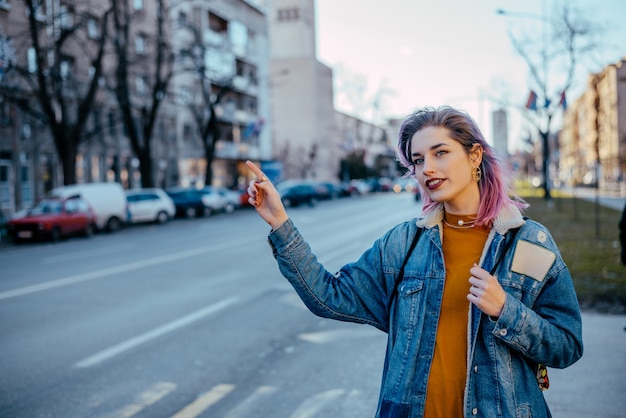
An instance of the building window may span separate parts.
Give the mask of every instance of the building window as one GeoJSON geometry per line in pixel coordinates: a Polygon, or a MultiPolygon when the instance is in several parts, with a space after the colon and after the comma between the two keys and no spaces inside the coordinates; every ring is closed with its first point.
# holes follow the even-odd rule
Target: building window
{"type": "Polygon", "coordinates": [[[144,6],[144,4],[143,0],[133,0],[133,8],[135,11],[139,11],[143,10],[144,6]]]}
{"type": "Polygon", "coordinates": [[[256,66],[247,63],[243,61],[238,59],[236,62],[236,75],[244,78],[248,80],[251,85],[258,85],[257,70],[256,66]]]}
{"type": "Polygon", "coordinates": [[[72,77],[73,75],[74,59],[71,57],[65,56],[61,58],[61,60],[59,64],[59,73],[60,77],[64,80],[66,80],[72,77]]]}
{"type": "Polygon", "coordinates": [[[11,122],[8,103],[1,95],[0,97],[0,125],[8,126],[11,122]]]}
{"type": "Polygon", "coordinates": [[[111,110],[108,114],[108,127],[109,135],[113,137],[117,135],[117,125],[116,114],[112,111],[111,110]]]}
{"type": "Polygon", "coordinates": [[[209,26],[210,30],[211,30],[218,33],[226,33],[228,30],[228,22],[224,19],[212,13],[209,13],[209,26]]]}
{"type": "Polygon", "coordinates": [[[289,8],[287,9],[281,9],[277,11],[278,15],[278,21],[294,21],[299,20],[300,16],[299,11],[299,9],[295,8],[289,8]]]}
{"type": "Polygon", "coordinates": [[[98,20],[94,17],[88,17],[87,22],[87,34],[90,39],[95,39],[99,37],[100,35],[100,31],[99,24],[98,20]]]}
{"type": "MultiPolygon", "coordinates": [[[[41,23],[45,23],[46,21],[46,14],[45,3],[43,2],[34,2],[33,6],[35,10],[35,19],[41,23]]],[[[27,17],[31,16],[30,15],[30,9],[27,7],[25,10],[27,17]]]]}
{"type": "Polygon", "coordinates": [[[142,55],[146,53],[145,45],[146,41],[145,40],[145,36],[141,34],[137,34],[134,39],[135,48],[135,52],[138,54],[142,55]]]}
{"type": "Polygon", "coordinates": [[[37,66],[36,53],[35,49],[32,47],[27,50],[27,67],[29,72],[34,74],[37,70],[37,66]]]}
{"type": "Polygon", "coordinates": [[[73,16],[74,12],[73,12],[72,8],[64,4],[61,4],[59,12],[59,20],[61,28],[68,29],[72,27],[73,23],[73,16]]]}
{"type": "Polygon", "coordinates": [[[148,90],[147,81],[145,77],[141,76],[137,76],[135,80],[135,84],[136,92],[139,95],[146,95],[148,90]]]}
{"type": "Polygon", "coordinates": [[[184,124],[183,129],[183,140],[186,141],[190,141],[192,138],[192,126],[189,124],[184,124]]]}

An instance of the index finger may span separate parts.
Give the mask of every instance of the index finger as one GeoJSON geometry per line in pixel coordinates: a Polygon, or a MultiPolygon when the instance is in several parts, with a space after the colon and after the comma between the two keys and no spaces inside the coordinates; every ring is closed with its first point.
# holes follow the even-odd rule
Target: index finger
{"type": "Polygon", "coordinates": [[[262,179],[264,177],[264,173],[261,171],[259,167],[257,167],[254,163],[249,160],[248,159],[245,163],[248,167],[258,179],[262,179]]]}

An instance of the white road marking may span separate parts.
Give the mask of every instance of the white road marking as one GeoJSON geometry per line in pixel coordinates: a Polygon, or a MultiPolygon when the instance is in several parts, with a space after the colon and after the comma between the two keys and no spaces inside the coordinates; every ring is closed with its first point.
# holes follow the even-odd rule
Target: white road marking
{"type": "Polygon", "coordinates": [[[233,297],[194,312],[164,325],[130,339],[99,352],[76,363],[74,367],[81,368],[91,367],[147,342],[192,323],[227,307],[238,301],[238,297],[233,297]]]}
{"type": "Polygon", "coordinates": [[[100,278],[120,273],[157,265],[192,257],[200,255],[214,251],[237,247],[255,240],[251,238],[245,238],[227,243],[223,243],[179,252],[148,259],[133,262],[121,265],[72,276],[12,290],[0,292],[0,300],[29,294],[100,278]]]}
{"type": "Polygon", "coordinates": [[[226,396],[235,389],[235,385],[227,384],[221,384],[216,386],[210,391],[203,395],[171,417],[172,418],[194,418],[226,396]]]}

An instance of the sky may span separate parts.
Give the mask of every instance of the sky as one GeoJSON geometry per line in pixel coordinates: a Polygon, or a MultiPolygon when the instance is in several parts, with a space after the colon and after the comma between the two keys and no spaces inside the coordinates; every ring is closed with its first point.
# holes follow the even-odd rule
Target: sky
{"type": "MultiPolygon", "coordinates": [[[[335,108],[344,112],[367,118],[403,117],[418,107],[426,105],[451,105],[467,111],[476,119],[487,137],[491,130],[490,113],[500,106],[493,98],[504,100],[523,107],[530,90],[528,66],[513,48],[509,33],[518,37],[542,33],[541,16],[551,16],[562,0],[458,0],[436,1],[410,0],[317,0],[316,6],[318,59],[335,70],[335,108]],[[355,109],[355,100],[345,100],[336,84],[342,80],[360,80],[367,88],[359,103],[372,103],[377,91],[385,91],[378,112],[372,116],[372,106],[362,105],[371,110],[355,109]],[[496,13],[497,8],[507,11],[506,16],[496,13]]],[[[576,83],[568,93],[570,103],[583,92],[588,74],[596,72],[626,56],[626,0],[566,0],[603,29],[599,39],[603,45],[588,55],[576,78],[576,83]]],[[[510,111],[509,151],[513,151],[521,146],[525,126],[520,111],[510,111]]],[[[556,69],[550,68],[551,75],[556,69]]]]}

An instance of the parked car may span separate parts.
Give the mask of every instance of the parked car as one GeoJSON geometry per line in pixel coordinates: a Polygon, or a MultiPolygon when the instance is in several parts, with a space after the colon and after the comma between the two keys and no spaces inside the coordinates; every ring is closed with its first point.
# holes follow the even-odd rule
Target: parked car
{"type": "Polygon", "coordinates": [[[224,187],[215,187],[215,190],[223,197],[224,203],[223,212],[230,213],[241,207],[241,200],[240,193],[236,191],[228,189],[224,187]]]}
{"type": "Polygon", "coordinates": [[[97,218],[94,212],[85,200],[77,196],[67,198],[47,198],[42,200],[23,216],[11,219],[7,224],[7,234],[16,242],[27,240],[39,240],[46,239],[57,241],[67,236],[78,235],[89,237],[95,232],[97,218]]]}
{"type": "Polygon", "coordinates": [[[210,214],[221,212],[230,212],[234,211],[234,209],[227,199],[223,195],[217,187],[210,186],[206,186],[201,189],[205,205],[210,214]]]}
{"type": "Polygon", "coordinates": [[[80,196],[88,203],[96,215],[98,229],[111,232],[120,229],[126,221],[128,212],[126,195],[122,186],[118,183],[111,183],[102,182],[98,183],[88,183],[65,186],[53,189],[50,193],[51,197],[69,198],[73,196],[80,196]]]}
{"type": "Polygon", "coordinates": [[[177,217],[201,217],[207,215],[211,215],[217,212],[224,210],[225,205],[224,200],[221,195],[211,187],[206,187],[202,189],[188,188],[166,190],[167,194],[171,197],[174,203],[177,217]]]}
{"type": "Polygon", "coordinates": [[[161,188],[142,188],[125,191],[128,204],[128,222],[132,223],[153,222],[161,224],[167,222],[175,216],[176,210],[175,205],[171,197],[166,194],[161,188]]]}
{"type": "Polygon", "coordinates": [[[253,207],[249,202],[248,200],[250,196],[247,190],[247,186],[239,190],[239,195],[240,207],[244,208],[249,207],[253,207]]]}
{"type": "Polygon", "coordinates": [[[314,188],[316,192],[318,200],[328,200],[333,199],[338,197],[338,193],[336,185],[332,182],[312,181],[311,184],[314,188]]]}
{"type": "Polygon", "coordinates": [[[371,190],[370,186],[365,180],[359,179],[354,179],[344,184],[346,191],[349,196],[355,196],[364,195],[368,194],[371,190]]]}
{"type": "Polygon", "coordinates": [[[313,207],[318,202],[318,193],[313,185],[309,183],[303,183],[297,182],[295,183],[282,183],[277,185],[276,187],[284,206],[288,207],[297,206],[305,203],[313,207]]]}

